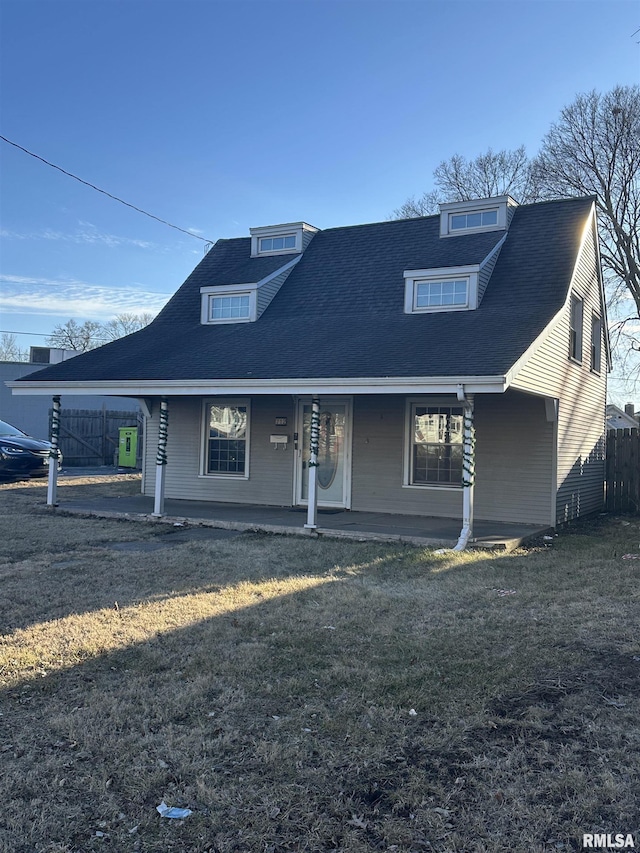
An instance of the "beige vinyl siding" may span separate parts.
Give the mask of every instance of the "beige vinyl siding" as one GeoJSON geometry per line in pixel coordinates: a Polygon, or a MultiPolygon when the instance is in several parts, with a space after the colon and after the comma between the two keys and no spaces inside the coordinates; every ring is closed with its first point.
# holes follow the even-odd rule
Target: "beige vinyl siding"
{"type": "Polygon", "coordinates": [[[512,387],[558,399],[557,452],[557,494],[556,521],[560,523],[601,509],[603,497],[606,384],[606,360],[603,328],[602,337],[602,369],[599,375],[590,371],[591,316],[594,311],[603,318],[603,309],[597,275],[594,236],[590,228],[574,276],[572,291],[584,300],[581,365],[569,357],[570,323],[570,298],[554,324],[546,333],[512,382],[512,387]]]}
{"type": "Polygon", "coordinates": [[[479,519],[552,525],[554,424],[547,421],[544,399],[508,390],[504,395],[475,395],[476,469],[474,503],[475,517],[479,519]]]}
{"type": "MultiPolygon", "coordinates": [[[[405,420],[405,396],[378,396],[354,397],[352,492],[352,510],[425,515],[441,517],[460,517],[462,510],[462,489],[448,489],[433,487],[403,487],[404,446],[405,434],[408,429],[405,420]]],[[[455,406],[456,402],[452,397],[451,403],[455,406]]]]}
{"type": "MultiPolygon", "coordinates": [[[[288,506],[292,504],[294,411],[291,396],[278,397],[255,397],[250,400],[249,479],[200,475],[203,444],[203,413],[202,398],[170,398],[165,494],[167,498],[288,506]],[[270,434],[288,434],[290,441],[286,450],[275,450],[270,441],[270,434]],[[287,417],[287,426],[275,426],[275,417],[287,417]]],[[[157,445],[159,405],[155,402],[153,416],[147,423],[145,494],[153,496],[155,485],[155,450],[157,445]]]]}

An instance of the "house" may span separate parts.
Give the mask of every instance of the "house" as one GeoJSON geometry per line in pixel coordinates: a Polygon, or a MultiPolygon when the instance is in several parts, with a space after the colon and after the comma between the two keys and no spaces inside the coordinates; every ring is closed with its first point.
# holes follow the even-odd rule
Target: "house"
{"type": "Polygon", "coordinates": [[[633,403],[627,403],[624,410],[613,404],[608,404],[606,407],[607,428],[616,430],[623,429],[637,429],[640,425],[640,414],[635,416],[633,403]]]}
{"type": "Polygon", "coordinates": [[[162,514],[164,497],[308,508],[306,527],[315,528],[317,506],[462,519],[461,548],[471,536],[473,517],[554,526],[601,509],[603,497],[606,378],[609,352],[593,198],[577,198],[522,205],[507,196],[442,205],[440,215],[321,230],[303,222],[251,229],[249,237],[218,240],[151,325],[127,337],[12,383],[13,393],[71,397],[82,392],[137,397],[147,412],[143,492],[155,496],[155,514],[162,514]]]}

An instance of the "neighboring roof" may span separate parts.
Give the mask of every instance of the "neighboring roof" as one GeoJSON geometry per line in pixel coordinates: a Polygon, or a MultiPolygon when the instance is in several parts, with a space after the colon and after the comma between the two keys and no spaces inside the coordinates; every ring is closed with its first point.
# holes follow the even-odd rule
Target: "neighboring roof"
{"type": "Polygon", "coordinates": [[[74,381],[262,379],[349,377],[489,376],[505,374],[564,305],[592,198],[576,198],[521,206],[517,208],[482,302],[476,310],[413,315],[404,314],[404,270],[479,264],[504,235],[502,230],[440,238],[438,216],[329,229],[318,232],[263,315],[256,322],[203,326],[200,321],[201,286],[256,282],[288,262],[293,256],[250,258],[250,237],[218,241],[148,328],[25,378],[21,381],[74,381]]]}
{"type": "Polygon", "coordinates": [[[607,427],[610,429],[621,429],[638,428],[640,424],[637,416],[631,415],[626,412],[614,404],[607,404],[606,409],[607,427]]]}

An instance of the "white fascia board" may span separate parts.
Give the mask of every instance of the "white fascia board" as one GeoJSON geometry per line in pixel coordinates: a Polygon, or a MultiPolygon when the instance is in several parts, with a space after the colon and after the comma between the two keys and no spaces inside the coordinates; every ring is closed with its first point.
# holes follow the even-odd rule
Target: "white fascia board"
{"type": "Polygon", "coordinates": [[[479,272],[481,264],[473,264],[471,265],[438,268],[434,268],[413,270],[405,270],[403,274],[404,278],[417,279],[428,278],[447,277],[464,276],[479,272]]]}
{"type": "Polygon", "coordinates": [[[23,383],[16,380],[6,383],[14,395],[98,395],[144,397],[165,395],[170,396],[195,396],[216,394],[237,395],[268,395],[285,394],[302,395],[317,394],[321,395],[370,394],[457,394],[462,385],[465,393],[502,393],[507,389],[506,376],[453,376],[449,377],[412,377],[285,379],[241,379],[120,381],[66,382],[47,381],[23,383]]]}
{"type": "Polygon", "coordinates": [[[499,252],[507,238],[509,232],[505,232],[504,236],[500,239],[489,253],[478,266],[481,270],[493,257],[493,256],[499,252]]]}
{"type": "Polygon", "coordinates": [[[303,258],[301,253],[297,255],[290,261],[256,283],[255,287],[259,288],[268,283],[279,275],[293,267],[303,258]]]}

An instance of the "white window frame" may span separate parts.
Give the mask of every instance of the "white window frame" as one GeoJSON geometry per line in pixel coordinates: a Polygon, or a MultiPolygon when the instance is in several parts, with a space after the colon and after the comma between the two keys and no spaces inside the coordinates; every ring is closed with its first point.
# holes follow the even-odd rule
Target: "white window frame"
{"type": "Polygon", "coordinates": [[[472,231],[478,231],[496,228],[498,224],[499,215],[499,211],[497,207],[487,207],[479,210],[465,211],[460,211],[449,213],[449,218],[448,229],[449,233],[460,233],[472,231]],[[480,215],[481,219],[484,214],[495,213],[495,222],[485,223],[478,225],[465,225],[461,227],[455,227],[453,223],[455,218],[464,216],[468,220],[468,216],[473,216],[480,215]]]}
{"type": "Polygon", "coordinates": [[[411,397],[406,399],[405,414],[403,460],[403,480],[402,487],[409,489],[446,491],[461,492],[463,488],[462,481],[458,484],[446,483],[412,483],[413,473],[414,420],[414,412],[416,407],[425,406],[456,408],[463,408],[462,404],[455,398],[411,397]]]}
{"type": "Polygon", "coordinates": [[[254,322],[257,318],[257,283],[231,289],[229,285],[201,287],[201,324],[208,325],[254,322]],[[249,316],[238,318],[212,318],[213,300],[218,297],[233,297],[236,296],[249,296],[249,316]]]}
{"type": "Polygon", "coordinates": [[[251,416],[251,398],[218,398],[214,397],[204,399],[202,404],[201,417],[201,444],[200,477],[231,480],[236,481],[249,479],[251,416]],[[247,417],[245,439],[245,464],[243,473],[223,472],[208,472],[209,441],[208,408],[212,405],[224,407],[246,407],[247,417]]]}
{"type": "Polygon", "coordinates": [[[318,230],[302,222],[296,223],[288,223],[279,225],[258,227],[250,229],[251,241],[251,257],[260,257],[295,254],[303,252],[303,231],[310,231],[314,233],[318,230]],[[261,250],[261,241],[266,238],[291,237],[295,237],[295,246],[276,250],[261,250]]]}
{"type": "Polygon", "coordinates": [[[583,360],[584,324],[584,299],[578,294],[572,291],[569,306],[569,359],[575,363],[582,364],[583,360]],[[579,317],[574,314],[574,308],[579,310],[579,317]]]}
{"type": "Polygon", "coordinates": [[[444,203],[440,205],[440,237],[447,237],[507,229],[509,217],[509,208],[516,207],[516,202],[506,195],[497,197],[459,202],[444,203]],[[452,216],[468,214],[485,213],[490,211],[497,211],[497,223],[464,228],[451,228],[452,216]]]}
{"type": "Polygon", "coordinates": [[[258,237],[258,254],[263,255],[277,255],[297,251],[298,239],[296,233],[290,233],[286,234],[271,234],[258,237]],[[274,249],[267,249],[263,247],[263,241],[267,240],[282,239],[284,243],[285,238],[293,238],[294,242],[293,246],[285,247],[274,249]]]}
{"type": "Polygon", "coordinates": [[[404,312],[408,314],[440,313],[444,312],[473,310],[477,308],[478,300],[478,287],[479,265],[404,271],[405,285],[404,312]],[[449,305],[417,306],[417,297],[418,285],[461,280],[467,280],[467,302],[463,305],[449,305]]]}

